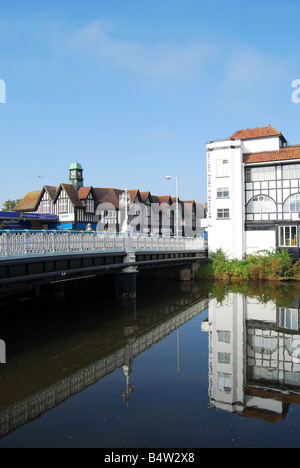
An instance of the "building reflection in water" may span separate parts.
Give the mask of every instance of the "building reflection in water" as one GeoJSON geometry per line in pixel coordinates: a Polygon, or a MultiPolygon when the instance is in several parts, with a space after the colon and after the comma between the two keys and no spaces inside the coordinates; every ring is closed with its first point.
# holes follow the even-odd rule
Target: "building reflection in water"
{"type": "Polygon", "coordinates": [[[210,299],[208,320],[202,324],[202,330],[209,332],[209,391],[210,405],[221,410],[237,413],[244,417],[250,417],[261,418],[270,422],[282,421],[287,413],[290,403],[300,404],[300,342],[299,319],[299,300],[295,299],[289,308],[279,307],[272,300],[264,304],[257,299],[248,297],[242,294],[229,293],[221,304],[215,299],[210,299]]]}

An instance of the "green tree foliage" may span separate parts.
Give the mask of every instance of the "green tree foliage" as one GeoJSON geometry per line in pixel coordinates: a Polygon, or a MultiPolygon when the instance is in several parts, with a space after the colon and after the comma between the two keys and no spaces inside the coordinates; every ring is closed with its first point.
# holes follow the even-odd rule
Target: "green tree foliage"
{"type": "Polygon", "coordinates": [[[294,264],[291,256],[287,250],[282,249],[271,252],[267,251],[263,251],[259,252],[255,255],[249,255],[244,259],[240,260],[234,259],[229,260],[223,250],[220,249],[213,253],[207,261],[200,265],[198,274],[201,278],[214,279],[218,279],[233,282],[249,281],[272,280],[285,280],[292,279],[300,275],[300,262],[294,264]]]}
{"type": "Polygon", "coordinates": [[[20,202],[20,199],[12,200],[9,199],[3,203],[3,206],[2,211],[12,211],[15,206],[20,202]]]}

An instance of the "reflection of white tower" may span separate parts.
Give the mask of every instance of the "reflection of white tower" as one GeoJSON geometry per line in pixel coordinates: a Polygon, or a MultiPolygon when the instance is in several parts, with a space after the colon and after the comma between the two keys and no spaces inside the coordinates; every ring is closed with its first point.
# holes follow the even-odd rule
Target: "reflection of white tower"
{"type": "Polygon", "coordinates": [[[238,413],[246,417],[256,417],[272,422],[277,422],[284,418],[290,403],[300,403],[300,330],[299,309],[278,307],[273,301],[264,303],[255,298],[247,298],[240,294],[229,293],[220,305],[215,298],[209,302],[209,317],[207,322],[203,323],[202,330],[209,332],[209,396],[211,406],[224,410],[238,413]]]}
{"type": "Polygon", "coordinates": [[[209,391],[210,403],[220,409],[228,411],[243,411],[244,405],[245,361],[245,331],[244,296],[229,293],[221,305],[216,299],[212,299],[209,304],[209,317],[208,321],[209,343],[209,391]]]}

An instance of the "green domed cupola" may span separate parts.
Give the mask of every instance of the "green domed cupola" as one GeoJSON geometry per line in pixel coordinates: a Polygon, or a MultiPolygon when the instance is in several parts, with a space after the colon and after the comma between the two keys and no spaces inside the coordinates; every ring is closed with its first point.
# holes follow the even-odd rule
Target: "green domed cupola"
{"type": "Polygon", "coordinates": [[[77,161],[74,163],[72,163],[69,169],[69,181],[76,189],[77,190],[81,187],[83,187],[83,169],[81,165],[77,161]]]}

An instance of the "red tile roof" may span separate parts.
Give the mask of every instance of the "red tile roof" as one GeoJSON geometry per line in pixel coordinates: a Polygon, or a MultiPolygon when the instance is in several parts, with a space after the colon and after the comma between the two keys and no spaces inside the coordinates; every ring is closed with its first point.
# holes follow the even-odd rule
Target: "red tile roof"
{"type": "Polygon", "coordinates": [[[243,160],[245,164],[265,162],[274,161],[281,161],[287,160],[300,159],[300,146],[287,146],[289,147],[282,148],[277,151],[270,151],[257,153],[247,154],[244,155],[243,160]]]}
{"type": "Polygon", "coordinates": [[[243,140],[259,138],[271,136],[278,136],[282,135],[281,133],[271,126],[266,126],[268,127],[261,127],[250,129],[242,129],[238,131],[233,135],[229,138],[234,139],[239,139],[243,140]]]}
{"type": "Polygon", "coordinates": [[[89,195],[92,189],[91,185],[90,187],[80,187],[78,191],[78,196],[80,200],[86,199],[89,195]]]}

